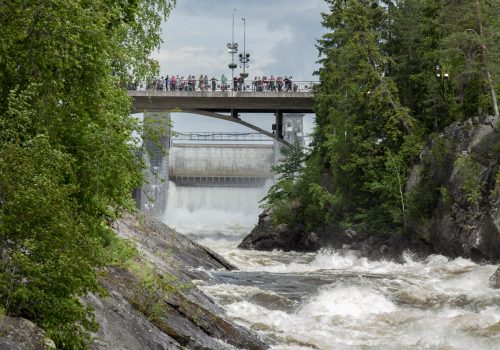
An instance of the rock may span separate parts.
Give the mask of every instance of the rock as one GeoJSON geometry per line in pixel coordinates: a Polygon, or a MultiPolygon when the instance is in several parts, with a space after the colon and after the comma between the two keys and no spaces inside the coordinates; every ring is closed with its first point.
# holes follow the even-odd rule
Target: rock
{"type": "Polygon", "coordinates": [[[109,297],[103,298],[94,295],[90,295],[85,298],[86,302],[94,307],[96,320],[99,324],[99,330],[93,343],[90,349],[101,350],[110,350],[159,349],[171,349],[173,350],[182,349],[179,343],[163,332],[141,313],[133,308],[127,300],[119,293],[108,288],[109,297]]]}
{"type": "MultiPolygon", "coordinates": [[[[478,261],[483,260],[498,261],[500,257],[500,192],[496,183],[496,175],[500,162],[500,133],[494,130],[490,124],[482,124],[472,127],[468,124],[463,125],[455,123],[445,130],[446,138],[451,141],[448,146],[448,152],[453,158],[448,167],[441,166],[441,174],[436,177],[436,170],[432,170],[430,175],[435,182],[448,190],[449,194],[448,203],[440,199],[431,219],[427,235],[431,238],[431,242],[437,252],[453,257],[464,256],[478,261]],[[464,186],[464,180],[453,161],[460,155],[461,148],[468,150],[467,154],[479,167],[479,177],[476,181],[481,181],[483,185],[477,205],[471,204],[464,186]]],[[[489,117],[488,123],[498,123],[499,118],[489,117]]],[[[436,168],[440,165],[431,163],[429,168],[436,168]]]]}
{"type": "Polygon", "coordinates": [[[259,223],[243,240],[238,247],[241,249],[250,249],[271,251],[276,249],[286,251],[316,251],[322,246],[317,234],[312,232],[310,233],[304,231],[302,226],[298,225],[294,227],[290,227],[284,223],[277,226],[273,226],[269,211],[259,215],[259,223]]]}
{"type": "Polygon", "coordinates": [[[0,319],[0,350],[7,349],[15,350],[19,349],[26,350],[47,350],[56,348],[54,342],[46,336],[45,332],[29,320],[22,318],[3,316],[0,319]]]}
{"type": "Polygon", "coordinates": [[[500,289],[500,267],[498,267],[496,271],[490,278],[490,284],[492,288],[496,289],[500,289]]]}
{"type": "Polygon", "coordinates": [[[192,283],[193,279],[208,280],[210,275],[202,270],[231,270],[236,268],[214,252],[188,239],[162,223],[145,216],[140,221],[129,215],[113,224],[113,228],[120,237],[128,239],[136,244],[141,260],[154,267],[154,272],[160,276],[168,275],[175,279],[166,299],[157,289],[145,290],[141,282],[141,277],[129,270],[122,267],[110,267],[100,282],[109,295],[105,297],[91,295],[85,298],[86,302],[95,308],[96,318],[101,326],[91,349],[105,350],[134,349],[200,349],[213,350],[238,348],[245,349],[264,349],[269,348],[259,337],[248,330],[225,319],[224,311],[195,286],[187,288],[181,286],[192,283]],[[146,311],[151,304],[155,306],[154,313],[146,311]]]}
{"type": "Polygon", "coordinates": [[[402,254],[406,251],[411,251],[419,258],[433,253],[432,249],[426,244],[420,240],[398,234],[390,235],[372,235],[362,234],[352,229],[341,230],[324,226],[320,232],[307,232],[300,225],[290,229],[285,223],[275,227],[272,225],[272,212],[266,211],[259,215],[259,224],[243,240],[238,247],[242,249],[250,249],[271,251],[275,249],[286,251],[316,251],[322,248],[329,248],[356,251],[359,256],[364,256],[376,261],[381,259],[402,262],[402,254]],[[271,219],[264,221],[269,216],[271,219]]]}

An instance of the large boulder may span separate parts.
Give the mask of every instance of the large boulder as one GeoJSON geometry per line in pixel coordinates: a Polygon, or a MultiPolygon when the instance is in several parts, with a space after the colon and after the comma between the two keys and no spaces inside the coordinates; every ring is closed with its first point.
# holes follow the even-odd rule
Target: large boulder
{"type": "Polygon", "coordinates": [[[306,232],[301,224],[294,226],[283,224],[273,225],[272,214],[272,209],[266,209],[263,213],[259,215],[259,220],[257,226],[252,230],[250,234],[245,237],[238,247],[241,249],[251,249],[267,251],[277,250],[290,251],[315,251],[322,247],[316,232],[306,232]]]}

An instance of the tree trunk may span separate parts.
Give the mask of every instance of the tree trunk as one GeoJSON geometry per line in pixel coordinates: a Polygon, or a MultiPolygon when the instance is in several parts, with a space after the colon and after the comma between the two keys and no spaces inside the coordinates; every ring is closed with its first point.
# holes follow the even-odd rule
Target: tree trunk
{"type": "Polygon", "coordinates": [[[498,103],[495,92],[490,72],[488,68],[488,63],[487,50],[483,40],[484,34],[482,22],[482,18],[479,0],[476,0],[476,7],[479,25],[480,35],[480,43],[482,51],[483,61],[488,82],[490,90],[491,97],[493,101],[494,116],[499,117],[499,110],[498,103]]]}

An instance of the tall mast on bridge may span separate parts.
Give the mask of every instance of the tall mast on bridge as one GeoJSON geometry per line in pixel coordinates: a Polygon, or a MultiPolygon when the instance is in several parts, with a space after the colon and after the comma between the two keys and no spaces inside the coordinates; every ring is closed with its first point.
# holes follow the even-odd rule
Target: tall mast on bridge
{"type": "Polygon", "coordinates": [[[231,64],[229,64],[229,68],[231,69],[232,73],[231,78],[232,76],[231,83],[232,84],[233,84],[234,78],[234,69],[237,68],[237,64],[234,63],[234,54],[237,53],[238,49],[238,44],[234,42],[234,15],[237,10],[236,8],[233,8],[232,25],[232,39],[231,43],[227,43],[228,51],[231,55],[232,57],[231,64]]]}
{"type": "Polygon", "coordinates": [[[242,18],[244,25],[244,44],[243,53],[239,53],[239,59],[241,64],[243,68],[243,73],[240,75],[244,78],[245,78],[249,75],[245,72],[245,68],[249,67],[248,63],[250,60],[250,54],[246,52],[246,18],[242,18]]]}

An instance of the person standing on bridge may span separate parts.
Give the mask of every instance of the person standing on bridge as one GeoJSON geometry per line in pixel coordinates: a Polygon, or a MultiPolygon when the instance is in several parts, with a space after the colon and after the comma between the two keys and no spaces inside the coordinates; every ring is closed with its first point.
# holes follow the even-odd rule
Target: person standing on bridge
{"type": "Polygon", "coordinates": [[[177,80],[178,76],[172,75],[171,80],[171,91],[175,91],[177,87],[177,80]]]}
{"type": "Polygon", "coordinates": [[[212,77],[211,82],[212,91],[215,91],[216,89],[216,85],[217,79],[214,77],[212,77]]]}
{"type": "Polygon", "coordinates": [[[225,75],[223,74],[222,73],[221,80],[221,89],[222,91],[226,91],[227,89],[227,79],[225,75]]]}
{"type": "Polygon", "coordinates": [[[273,75],[271,75],[269,82],[270,80],[270,87],[271,91],[276,91],[276,81],[273,75]]]}
{"type": "Polygon", "coordinates": [[[201,76],[198,79],[198,86],[200,91],[204,91],[204,80],[203,75],[199,75],[201,76]]]}
{"type": "Polygon", "coordinates": [[[207,74],[206,76],[205,74],[204,79],[205,90],[208,90],[209,86],[209,80],[207,74]]]}

